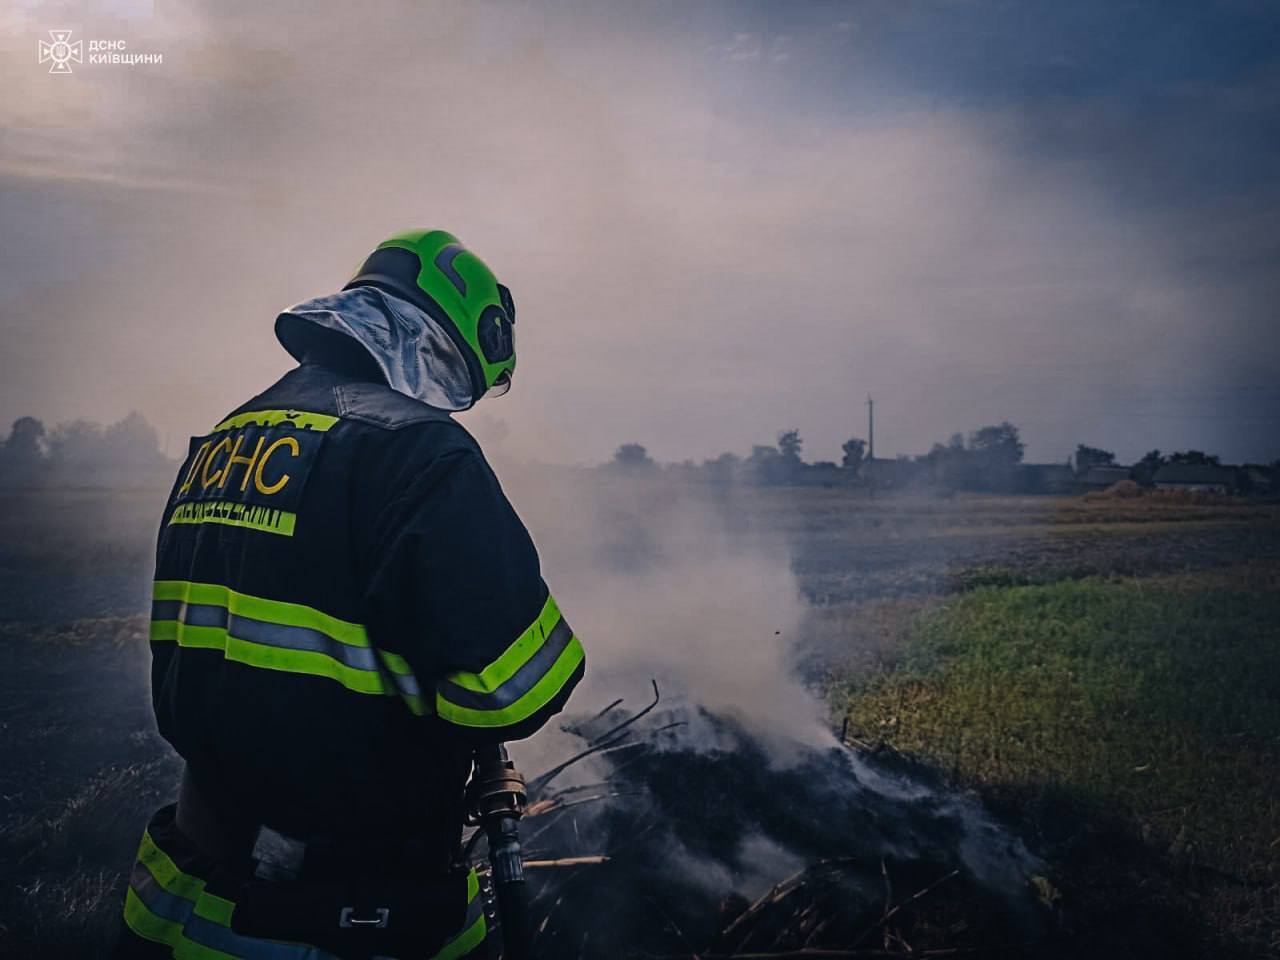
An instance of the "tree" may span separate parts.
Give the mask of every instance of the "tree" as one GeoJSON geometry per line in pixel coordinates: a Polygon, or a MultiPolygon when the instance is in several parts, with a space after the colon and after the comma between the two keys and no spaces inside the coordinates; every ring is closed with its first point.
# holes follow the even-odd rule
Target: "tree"
{"type": "Polygon", "coordinates": [[[971,484],[971,452],[966,449],[964,438],[960,433],[953,433],[947,444],[935,443],[929,453],[920,458],[927,465],[932,483],[951,492],[971,484]]]}
{"type": "Polygon", "coordinates": [[[733,453],[725,452],[713,460],[704,461],[703,468],[709,481],[716,485],[726,487],[731,485],[739,469],[741,459],[733,453]]]}
{"type": "Polygon", "coordinates": [[[1134,466],[1132,470],[1132,478],[1140,485],[1144,487],[1154,487],[1154,478],[1157,471],[1166,461],[1157,448],[1146,453],[1134,466]]]}
{"type": "Polygon", "coordinates": [[[153,466],[164,459],[160,449],[157,431],[143,416],[135,411],[123,419],[105,428],[103,435],[106,455],[112,465],[133,471],[153,466]]]}
{"type": "Polygon", "coordinates": [[[865,456],[866,448],[866,442],[858,438],[851,438],[842,445],[842,468],[850,471],[852,477],[857,477],[865,456]]]}
{"type": "Polygon", "coordinates": [[[796,464],[802,461],[801,454],[803,442],[798,430],[793,429],[779,433],[777,447],[780,454],[783,458],[796,464]]]}
{"type": "Polygon", "coordinates": [[[52,465],[60,469],[96,470],[106,460],[102,430],[99,424],[83,419],[58,424],[50,433],[48,440],[49,458],[52,465]]]}
{"type": "Polygon", "coordinates": [[[1218,455],[1208,455],[1198,450],[1189,450],[1184,452],[1176,452],[1170,455],[1167,462],[1171,464],[1218,466],[1221,464],[1218,455]]]}
{"type": "Polygon", "coordinates": [[[655,466],[654,462],[649,456],[645,447],[638,443],[625,443],[618,447],[614,455],[614,466],[626,469],[646,469],[655,466]]]}
{"type": "Polygon", "coordinates": [[[804,469],[802,454],[803,441],[798,430],[792,429],[779,433],[778,438],[779,463],[778,464],[780,482],[794,482],[799,478],[804,469]]]}
{"type": "Polygon", "coordinates": [[[9,437],[2,447],[7,464],[15,466],[38,464],[43,458],[41,443],[46,434],[44,426],[37,418],[25,416],[18,419],[13,423],[9,437]]]}
{"type": "Polygon", "coordinates": [[[1078,444],[1075,455],[1075,473],[1082,474],[1096,466],[1106,466],[1114,464],[1115,458],[1114,453],[1100,448],[1096,448],[1083,444],[1078,444]]]}
{"type": "Polygon", "coordinates": [[[776,447],[767,445],[753,445],[751,453],[745,461],[745,467],[747,474],[753,482],[761,484],[774,484],[782,482],[785,478],[785,468],[781,455],[776,447]]]}
{"type": "Polygon", "coordinates": [[[1016,466],[1022,461],[1024,449],[1016,427],[1006,421],[997,425],[984,427],[971,434],[969,444],[969,458],[979,486],[986,489],[1008,488],[1012,483],[1016,466]]]}
{"type": "Polygon", "coordinates": [[[1020,440],[1018,428],[1006,421],[998,425],[984,427],[971,434],[969,448],[981,460],[985,460],[991,463],[1011,466],[1021,462],[1025,446],[1020,440]]]}
{"type": "Polygon", "coordinates": [[[18,486],[25,486],[35,482],[36,475],[46,465],[42,443],[46,430],[40,420],[25,415],[14,422],[8,439],[0,445],[0,482],[18,486]]]}

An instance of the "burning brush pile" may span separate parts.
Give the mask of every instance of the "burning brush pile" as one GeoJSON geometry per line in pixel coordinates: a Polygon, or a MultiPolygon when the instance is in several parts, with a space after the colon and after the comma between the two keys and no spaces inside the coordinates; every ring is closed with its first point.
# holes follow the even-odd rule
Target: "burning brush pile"
{"type": "Polygon", "coordinates": [[[828,746],[764,741],[739,721],[713,715],[703,708],[661,705],[656,682],[652,703],[632,714],[620,702],[564,728],[580,748],[544,772],[529,771],[530,805],[521,829],[529,871],[536,956],[561,959],[629,957],[712,958],[1028,956],[1043,923],[1028,884],[1039,865],[1019,841],[993,823],[974,802],[893,763],[860,756],[832,739],[828,746]]]}

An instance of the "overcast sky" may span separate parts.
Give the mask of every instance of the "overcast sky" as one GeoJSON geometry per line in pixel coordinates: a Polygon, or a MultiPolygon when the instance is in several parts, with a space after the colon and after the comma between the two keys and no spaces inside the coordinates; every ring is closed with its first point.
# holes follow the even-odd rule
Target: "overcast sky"
{"type": "Polygon", "coordinates": [[[413,226],[447,227],[489,262],[516,293],[519,366],[511,394],[478,410],[504,422],[516,451],[566,463],[604,460],[621,441],[640,440],[661,460],[700,459],[801,429],[808,459],[838,459],[841,440],[865,433],[867,393],[877,397],[877,454],[919,453],[953,433],[1008,419],[1021,426],[1032,461],[1064,460],[1078,441],[1108,447],[1128,461],[1151,449],[1207,448],[1231,460],[1280,458],[1280,6],[1273,2],[842,2],[328,2],[4,2],[0,7],[0,417],[115,419],[136,408],[158,425],[172,453],[289,367],[270,330],[281,307],[337,288],[384,235],[413,226]],[[72,64],[72,75],[49,75],[36,50],[50,28],[164,55],[161,65],[72,64]]]}

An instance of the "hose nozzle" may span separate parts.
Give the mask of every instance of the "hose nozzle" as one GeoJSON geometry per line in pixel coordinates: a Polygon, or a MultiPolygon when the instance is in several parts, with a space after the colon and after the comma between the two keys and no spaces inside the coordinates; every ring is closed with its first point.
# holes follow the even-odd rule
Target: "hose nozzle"
{"type": "Polygon", "coordinates": [[[518,828],[518,824],[527,805],[527,793],[524,779],[509,759],[504,744],[476,749],[475,766],[467,792],[468,818],[470,823],[477,824],[484,830],[488,841],[491,875],[497,897],[505,960],[526,960],[530,950],[530,933],[528,917],[528,900],[518,828]]]}

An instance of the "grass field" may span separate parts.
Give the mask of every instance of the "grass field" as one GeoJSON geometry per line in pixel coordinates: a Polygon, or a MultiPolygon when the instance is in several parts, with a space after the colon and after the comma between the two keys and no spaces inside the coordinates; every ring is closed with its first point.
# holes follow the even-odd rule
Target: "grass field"
{"type": "Polygon", "coordinates": [[[1180,914],[1180,922],[1209,926],[1228,945],[1256,951],[1280,950],[1280,797],[1280,564],[1262,563],[1192,574],[1080,579],[1036,586],[979,587],[902,620],[897,662],[847,675],[833,682],[831,700],[836,715],[848,717],[850,734],[871,749],[884,746],[933,762],[962,784],[978,788],[1033,836],[1072,890],[1077,908],[1107,913],[1116,928],[1142,928],[1141,910],[1180,914]]]}
{"type": "MultiPolygon", "coordinates": [[[[861,493],[834,489],[743,489],[708,500],[742,540],[783,546],[809,608],[796,645],[799,672],[830,704],[832,722],[862,751],[900,753],[983,797],[1048,864],[1039,890],[1084,956],[1280,956],[1280,510],[1275,505],[991,497],[865,499],[861,493]]],[[[86,491],[0,497],[0,728],[0,956],[93,957],[115,921],[130,853],[146,815],[171,792],[178,764],[151,728],[146,674],[145,609],[157,491],[107,495],[86,491]]]]}
{"type": "Polygon", "coordinates": [[[791,502],[772,489],[740,492],[759,528],[786,530],[803,590],[813,605],[800,649],[804,675],[827,696],[833,720],[861,750],[899,752],[936,768],[1007,817],[1052,866],[1049,896],[1097,953],[1113,954],[1118,943],[1144,955],[1280,956],[1280,514],[1275,505],[1219,500],[976,497],[858,501],[845,491],[823,489],[791,502]]]}

